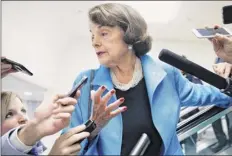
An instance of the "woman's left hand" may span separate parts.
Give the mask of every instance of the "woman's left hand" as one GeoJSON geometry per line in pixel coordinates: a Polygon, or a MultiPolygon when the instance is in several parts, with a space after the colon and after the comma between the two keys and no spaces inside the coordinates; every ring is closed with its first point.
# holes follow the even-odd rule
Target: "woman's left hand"
{"type": "Polygon", "coordinates": [[[92,133],[91,134],[91,138],[97,135],[104,126],[114,117],[123,112],[127,110],[127,106],[119,107],[124,101],[124,97],[119,99],[107,106],[107,104],[108,102],[115,93],[115,91],[114,89],[110,91],[105,95],[102,97],[101,97],[104,92],[106,89],[106,87],[102,86],[95,92],[96,91],[91,91],[91,97],[94,102],[93,111],[92,115],[90,119],[94,121],[95,122],[97,126],[96,130],[92,133]]]}

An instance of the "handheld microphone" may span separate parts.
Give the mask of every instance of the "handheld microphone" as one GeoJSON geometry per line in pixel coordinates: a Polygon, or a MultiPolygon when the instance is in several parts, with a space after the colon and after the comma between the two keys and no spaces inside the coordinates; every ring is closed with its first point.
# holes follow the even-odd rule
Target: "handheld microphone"
{"type": "Polygon", "coordinates": [[[144,132],[132,150],[129,155],[143,155],[148,147],[150,143],[150,140],[147,134],[145,133],[144,132]]]}
{"type": "Polygon", "coordinates": [[[232,5],[227,5],[229,6],[224,6],[222,9],[223,13],[222,11],[223,17],[223,24],[231,24],[232,22],[232,5]]]}
{"type": "Polygon", "coordinates": [[[212,72],[187,59],[180,56],[166,49],[162,49],[159,55],[159,59],[162,61],[171,65],[192,75],[193,75],[206,82],[214,86],[219,89],[221,89],[223,93],[227,94],[228,96],[232,96],[232,81],[230,78],[226,79],[220,76],[219,76],[212,72]]]}

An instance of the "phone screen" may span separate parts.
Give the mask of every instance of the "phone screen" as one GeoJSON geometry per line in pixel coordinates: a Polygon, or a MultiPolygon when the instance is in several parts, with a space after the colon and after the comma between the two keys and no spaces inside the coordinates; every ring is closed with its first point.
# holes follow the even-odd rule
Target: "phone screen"
{"type": "Polygon", "coordinates": [[[195,29],[203,36],[213,36],[217,34],[217,33],[220,34],[225,35],[229,35],[231,34],[224,29],[222,28],[215,29],[213,28],[209,28],[207,29],[195,29]]]}

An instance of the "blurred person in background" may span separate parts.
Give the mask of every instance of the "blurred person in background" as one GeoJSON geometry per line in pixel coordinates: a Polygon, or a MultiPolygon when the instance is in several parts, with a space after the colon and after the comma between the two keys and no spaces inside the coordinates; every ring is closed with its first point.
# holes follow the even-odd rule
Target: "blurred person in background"
{"type": "MultiPolygon", "coordinates": [[[[228,135],[228,140],[226,136],[226,135],[223,130],[222,121],[223,120],[219,119],[212,123],[212,127],[215,134],[216,138],[218,141],[217,143],[212,145],[210,148],[214,153],[216,153],[223,149],[225,146],[229,144],[230,146],[232,143],[232,112],[231,112],[227,114],[226,113],[225,117],[227,125],[228,135]]],[[[232,65],[228,63],[224,62],[224,60],[220,58],[216,58],[215,63],[213,66],[213,71],[214,69],[215,73],[225,78],[231,77],[232,65]]]]}
{"type": "Polygon", "coordinates": [[[152,59],[147,53],[151,50],[152,40],[147,31],[147,24],[143,17],[135,10],[131,7],[127,5],[116,3],[105,3],[91,8],[88,13],[89,18],[90,32],[92,36],[92,44],[100,64],[99,68],[95,70],[87,70],[80,73],[75,80],[74,85],[79,82],[83,75],[91,76],[92,71],[95,71],[93,82],[91,82],[93,90],[89,89],[90,81],[81,90],[81,95],[76,106],[71,118],[70,128],[74,127],[81,124],[86,120],[90,120],[96,124],[96,128],[90,135],[90,137],[82,142],[82,148],[80,155],[128,155],[143,133],[147,133],[151,142],[144,155],[183,155],[182,150],[176,132],[176,128],[179,118],[180,108],[186,106],[202,106],[212,104],[228,107],[231,103],[231,97],[220,92],[220,90],[214,87],[191,83],[185,78],[181,74],[177,69],[162,62],[152,59]],[[93,105],[89,105],[90,90],[93,105]]]}
{"type": "MultiPolygon", "coordinates": [[[[50,104],[42,104],[37,108],[35,112],[35,116],[32,120],[28,120],[26,108],[22,101],[18,95],[12,92],[1,92],[1,130],[1,151],[3,155],[40,155],[47,149],[40,141],[43,137],[54,134],[58,132],[69,124],[70,117],[76,103],[76,99],[67,97],[63,95],[57,95],[54,99],[50,104]]],[[[82,125],[71,129],[65,134],[64,134],[57,139],[50,152],[49,155],[76,155],[81,148],[80,143],[73,144],[79,140],[89,136],[89,133],[85,132],[79,133],[85,129],[85,125],[82,125]]],[[[80,95],[77,93],[76,98],[80,95]]]]}
{"type": "MultiPolygon", "coordinates": [[[[198,135],[196,134],[198,133],[196,133],[182,141],[181,144],[184,144],[184,148],[183,148],[185,152],[185,155],[196,155],[197,153],[197,148],[196,144],[198,135]]],[[[203,84],[201,80],[194,76],[181,70],[182,75],[186,78],[191,82],[197,84],[201,84],[201,85],[203,84]]],[[[197,108],[194,109],[190,112],[186,114],[180,118],[180,121],[182,121],[189,118],[190,117],[195,114],[199,112],[200,110],[197,108]]],[[[186,56],[182,55],[183,58],[187,58],[186,56]]],[[[187,107],[186,109],[188,109],[187,107]]]]}
{"type": "MultiPolygon", "coordinates": [[[[216,34],[216,36],[210,39],[210,40],[213,45],[214,50],[217,56],[222,59],[226,62],[231,63],[232,65],[232,36],[228,37],[224,35],[218,34],[216,34]]],[[[214,28],[216,29],[220,27],[221,26],[215,25],[214,28]]]]}

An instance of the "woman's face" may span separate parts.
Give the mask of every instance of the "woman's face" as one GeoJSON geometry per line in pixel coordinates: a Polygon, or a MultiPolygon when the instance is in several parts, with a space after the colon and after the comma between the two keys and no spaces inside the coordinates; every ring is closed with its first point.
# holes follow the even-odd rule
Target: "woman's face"
{"type": "Polygon", "coordinates": [[[101,26],[97,24],[90,22],[90,31],[92,35],[92,45],[94,48],[100,64],[104,65],[108,67],[116,66],[120,60],[127,56],[128,54],[128,46],[123,40],[124,33],[121,28],[117,26],[113,27],[105,26],[101,26]]]}
{"type": "Polygon", "coordinates": [[[11,103],[10,103],[6,113],[6,115],[1,125],[2,130],[2,134],[0,135],[4,135],[7,132],[13,128],[18,127],[20,125],[25,124],[28,120],[28,118],[25,107],[24,106],[20,99],[16,97],[17,98],[11,99],[11,103]]]}

